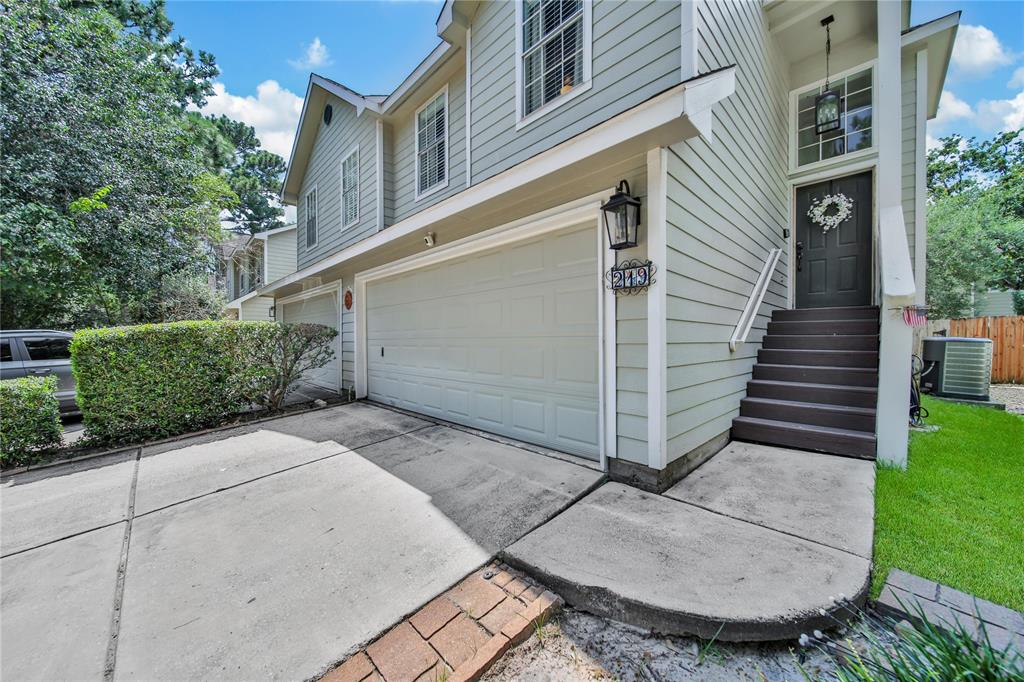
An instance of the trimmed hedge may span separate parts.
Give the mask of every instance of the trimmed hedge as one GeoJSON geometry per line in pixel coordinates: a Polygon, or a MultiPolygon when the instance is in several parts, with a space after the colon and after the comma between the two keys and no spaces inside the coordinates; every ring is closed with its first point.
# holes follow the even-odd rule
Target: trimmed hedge
{"type": "Polygon", "coordinates": [[[0,464],[6,467],[31,462],[37,453],[60,447],[62,439],[59,401],[56,396],[57,382],[55,377],[29,377],[0,381],[0,464]]]}
{"type": "Polygon", "coordinates": [[[88,435],[106,442],[133,441],[170,436],[211,426],[244,409],[248,403],[246,385],[254,384],[250,377],[270,372],[268,368],[247,366],[243,348],[269,342],[277,325],[271,322],[189,321],[171,323],[81,330],[74,335],[71,346],[71,361],[77,384],[78,403],[88,435]]]}
{"type": "MultiPolygon", "coordinates": [[[[77,384],[77,400],[88,436],[104,442],[133,442],[176,435],[217,425],[254,405],[268,405],[267,396],[279,382],[285,366],[296,360],[277,350],[289,346],[282,341],[295,336],[314,336],[319,344],[329,344],[338,332],[319,325],[248,321],[190,321],[77,331],[71,343],[71,361],[77,384]]],[[[323,365],[333,357],[334,349],[320,349],[323,365]]],[[[316,343],[306,347],[306,353],[316,353],[316,343]]]]}

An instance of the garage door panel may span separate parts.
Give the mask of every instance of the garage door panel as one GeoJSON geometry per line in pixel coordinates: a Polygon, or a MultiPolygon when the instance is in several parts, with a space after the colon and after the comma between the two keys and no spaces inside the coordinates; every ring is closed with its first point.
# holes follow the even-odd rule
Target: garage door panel
{"type": "Polygon", "coordinates": [[[527,243],[445,262],[367,285],[366,296],[369,397],[444,419],[596,458],[598,453],[598,280],[595,227],[581,227],[566,233],[535,239],[527,243]]]}
{"type": "MultiPolygon", "coordinates": [[[[306,323],[321,324],[337,330],[339,317],[337,295],[333,292],[282,305],[282,321],[290,323],[306,323]]],[[[313,384],[334,391],[340,391],[340,370],[342,361],[341,342],[341,333],[334,340],[334,356],[330,362],[322,368],[308,372],[303,378],[313,384]]]]}

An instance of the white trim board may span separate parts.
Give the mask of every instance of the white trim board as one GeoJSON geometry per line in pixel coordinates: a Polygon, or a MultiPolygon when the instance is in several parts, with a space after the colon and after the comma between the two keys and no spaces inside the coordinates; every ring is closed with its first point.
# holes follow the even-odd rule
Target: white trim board
{"type": "Polygon", "coordinates": [[[608,366],[610,361],[613,371],[616,356],[614,331],[607,333],[609,322],[614,329],[615,316],[614,295],[610,300],[605,290],[603,273],[607,258],[603,228],[600,223],[600,206],[604,198],[614,192],[612,188],[537,214],[381,266],[357,273],[353,280],[355,325],[354,346],[356,398],[366,398],[368,393],[366,323],[366,287],[368,283],[449,260],[577,226],[592,221],[597,234],[599,253],[597,259],[600,270],[595,278],[595,284],[598,288],[599,318],[598,332],[599,358],[599,460],[604,468],[608,457],[615,453],[616,421],[607,417],[615,414],[614,371],[609,375],[608,366]]]}
{"type": "Polygon", "coordinates": [[[384,137],[384,121],[378,118],[375,122],[375,172],[376,178],[375,182],[376,226],[377,231],[384,229],[384,151],[383,147],[384,137]]]}
{"type": "Polygon", "coordinates": [[[653,262],[660,271],[647,290],[647,386],[648,464],[652,469],[661,470],[667,467],[667,292],[666,284],[667,272],[667,151],[664,147],[650,150],[647,154],[647,258],[653,262]]]}

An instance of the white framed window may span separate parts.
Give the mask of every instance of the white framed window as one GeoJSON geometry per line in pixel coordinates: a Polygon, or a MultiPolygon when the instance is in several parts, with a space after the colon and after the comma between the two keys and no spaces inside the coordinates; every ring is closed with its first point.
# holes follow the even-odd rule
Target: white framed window
{"type": "Polygon", "coordinates": [[[516,74],[517,130],[589,89],[591,84],[592,26],[592,0],[516,0],[516,45],[517,51],[516,74]]]}
{"type": "Polygon", "coordinates": [[[448,140],[448,88],[446,83],[444,88],[415,111],[415,139],[416,201],[448,186],[449,145],[448,140]]]}
{"type": "Polygon", "coordinates": [[[815,134],[814,119],[814,102],[816,97],[824,91],[824,79],[818,82],[791,92],[790,99],[791,122],[790,131],[790,170],[794,171],[823,166],[866,155],[875,149],[875,133],[873,123],[873,113],[875,85],[875,63],[871,62],[840,73],[829,79],[829,88],[838,91],[840,98],[840,127],[836,130],[820,135],[815,134]]]}
{"type": "Polygon", "coordinates": [[[358,145],[345,156],[341,163],[341,205],[342,225],[343,229],[350,227],[359,221],[360,214],[359,199],[359,149],[358,145]]]}
{"type": "Polygon", "coordinates": [[[307,249],[316,246],[318,239],[318,207],[317,188],[315,186],[306,193],[304,200],[306,243],[307,249]]]}

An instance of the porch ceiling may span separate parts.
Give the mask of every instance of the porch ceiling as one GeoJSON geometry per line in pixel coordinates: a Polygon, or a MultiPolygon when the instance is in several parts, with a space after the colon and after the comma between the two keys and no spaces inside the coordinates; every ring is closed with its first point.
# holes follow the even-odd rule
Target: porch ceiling
{"type": "Polygon", "coordinates": [[[773,3],[766,9],[769,20],[769,28],[783,54],[792,65],[816,54],[824,52],[824,32],[819,21],[832,14],[835,18],[831,30],[833,48],[849,41],[866,37],[875,38],[877,31],[877,4],[872,0],[855,0],[828,1],[815,0],[806,2],[795,2],[785,1],[773,3]]]}

